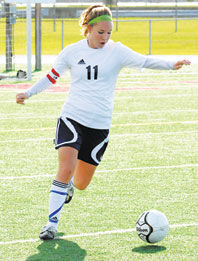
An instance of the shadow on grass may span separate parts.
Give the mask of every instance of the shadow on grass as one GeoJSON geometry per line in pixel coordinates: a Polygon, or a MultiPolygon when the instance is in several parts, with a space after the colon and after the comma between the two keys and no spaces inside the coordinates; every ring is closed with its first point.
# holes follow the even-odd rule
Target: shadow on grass
{"type": "Polygon", "coordinates": [[[135,252],[143,254],[157,253],[158,252],[165,251],[166,249],[166,247],[162,246],[153,245],[149,245],[147,246],[143,246],[137,247],[132,249],[132,252],[135,252]]]}
{"type": "MultiPolygon", "coordinates": [[[[77,261],[82,261],[84,260],[87,253],[84,249],[80,248],[78,244],[71,241],[66,240],[62,239],[56,239],[52,240],[46,241],[41,242],[41,243],[37,248],[39,251],[39,253],[31,256],[26,259],[26,261],[34,261],[39,260],[45,261],[60,260],[77,261]]],[[[57,235],[60,236],[60,233],[57,235]]]]}

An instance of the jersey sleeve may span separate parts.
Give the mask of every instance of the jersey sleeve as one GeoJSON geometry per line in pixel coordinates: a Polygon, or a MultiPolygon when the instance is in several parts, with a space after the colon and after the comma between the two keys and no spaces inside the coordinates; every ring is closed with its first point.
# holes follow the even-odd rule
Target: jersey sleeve
{"type": "Polygon", "coordinates": [[[68,67],[67,60],[67,54],[66,47],[64,50],[60,52],[60,53],[57,57],[53,66],[53,67],[49,73],[47,73],[47,75],[43,77],[30,88],[25,92],[27,94],[28,98],[31,97],[31,96],[43,91],[51,86],[53,85],[51,84],[55,84],[59,77],[60,77],[64,74],[68,67]]]}
{"type": "Polygon", "coordinates": [[[149,56],[143,55],[136,52],[131,49],[120,43],[118,43],[119,55],[120,60],[122,67],[127,67],[144,68],[155,69],[164,70],[168,70],[173,69],[174,65],[174,62],[161,59],[153,58],[149,56]]]}

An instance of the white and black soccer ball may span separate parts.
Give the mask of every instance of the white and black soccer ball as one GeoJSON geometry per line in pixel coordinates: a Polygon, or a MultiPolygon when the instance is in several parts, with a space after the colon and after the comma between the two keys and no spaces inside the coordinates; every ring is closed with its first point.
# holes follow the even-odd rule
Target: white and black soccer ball
{"type": "Polygon", "coordinates": [[[161,212],[156,210],[148,210],[150,211],[146,211],[140,215],[137,221],[136,226],[136,230],[139,237],[144,241],[150,243],[156,243],[160,241],[165,238],[165,237],[168,233],[169,228],[169,224],[167,219],[165,215],[161,212]]]}

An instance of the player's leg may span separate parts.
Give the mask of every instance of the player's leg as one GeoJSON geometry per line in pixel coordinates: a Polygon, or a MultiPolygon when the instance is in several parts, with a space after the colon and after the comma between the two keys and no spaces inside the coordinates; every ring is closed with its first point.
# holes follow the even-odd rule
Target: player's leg
{"type": "Polygon", "coordinates": [[[76,166],[78,153],[78,150],[74,148],[70,147],[60,147],[58,150],[58,162],[59,166],[58,167],[58,171],[56,176],[56,180],[60,182],[68,184],[71,179],[76,166]]]}
{"type": "MultiPolygon", "coordinates": [[[[75,146],[75,149],[64,147],[59,148],[59,169],[56,178],[53,183],[50,195],[50,206],[49,221],[48,226],[44,228],[40,235],[40,239],[53,239],[56,233],[56,230],[61,210],[64,204],[65,198],[72,189],[72,184],[79,189],[85,189],[90,183],[97,166],[99,163],[106,149],[108,142],[108,130],[97,130],[84,127],[71,120],[66,119],[63,125],[63,120],[59,121],[60,126],[60,130],[58,131],[58,135],[56,135],[56,140],[60,140],[60,142],[56,142],[57,144],[61,142],[61,146],[68,144],[70,141],[64,141],[68,139],[69,134],[68,130],[69,128],[72,133],[71,141],[70,146],[75,146]],[[74,179],[70,180],[73,174],[74,174],[74,179]],[[63,127],[67,125],[67,128],[63,127]],[[67,134],[65,138],[64,137],[65,134],[67,134]],[[83,136],[83,142],[81,137],[83,136]],[[59,200],[55,200],[56,197],[59,200]],[[72,141],[75,140],[75,143],[72,141]]],[[[68,202],[71,200],[72,196],[71,194],[68,202]]]]}
{"type": "Polygon", "coordinates": [[[77,158],[78,150],[75,149],[71,147],[62,147],[58,149],[59,168],[56,177],[52,184],[50,192],[49,207],[49,220],[47,226],[45,226],[42,230],[40,234],[40,238],[44,240],[51,239],[55,237],[57,230],[58,223],[60,216],[61,210],[65,202],[65,199],[71,186],[69,182],[70,181],[74,171],[77,160],[77,158]]]}
{"type": "Polygon", "coordinates": [[[95,171],[100,162],[107,147],[109,138],[109,130],[100,130],[88,128],[83,128],[85,129],[83,133],[83,141],[81,145],[81,147],[78,154],[78,158],[73,178],[73,182],[75,186],[76,187],[81,190],[84,190],[89,185],[91,181],[95,171]]]}
{"type": "Polygon", "coordinates": [[[82,160],[78,160],[76,166],[74,173],[73,181],[74,185],[77,189],[82,190],[86,189],[86,188],[90,183],[95,171],[97,167],[97,166],[91,164],[83,161],[82,160]]]}
{"type": "Polygon", "coordinates": [[[52,184],[50,192],[49,207],[49,217],[48,224],[42,230],[40,234],[40,238],[45,240],[48,239],[53,239],[56,233],[59,219],[60,217],[61,210],[65,202],[65,200],[71,188],[71,183],[70,181],[72,177],[75,167],[77,160],[78,152],[80,145],[80,139],[77,131],[76,126],[66,119],[65,120],[59,119],[57,123],[57,128],[55,144],[56,149],[58,149],[58,155],[59,165],[57,174],[55,179],[52,184]]]}

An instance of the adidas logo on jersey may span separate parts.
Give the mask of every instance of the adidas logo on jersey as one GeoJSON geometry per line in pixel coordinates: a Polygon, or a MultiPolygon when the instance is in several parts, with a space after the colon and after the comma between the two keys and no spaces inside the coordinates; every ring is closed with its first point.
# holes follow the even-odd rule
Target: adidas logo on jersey
{"type": "Polygon", "coordinates": [[[78,63],[79,64],[85,64],[85,62],[82,58],[78,63]]]}

